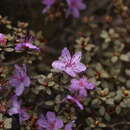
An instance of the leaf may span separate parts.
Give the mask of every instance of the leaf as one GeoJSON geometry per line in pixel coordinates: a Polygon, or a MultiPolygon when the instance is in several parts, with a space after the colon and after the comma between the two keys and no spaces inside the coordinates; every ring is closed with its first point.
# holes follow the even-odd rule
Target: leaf
{"type": "Polygon", "coordinates": [[[130,80],[127,80],[126,85],[129,89],[130,87],[130,80]]]}
{"type": "Polygon", "coordinates": [[[128,56],[124,54],[123,53],[120,57],[120,60],[127,62],[129,62],[130,60],[128,56]]]}
{"type": "Polygon", "coordinates": [[[106,124],[103,123],[99,123],[99,127],[104,128],[106,127],[106,124]]]}
{"type": "Polygon", "coordinates": [[[106,112],[104,116],[105,120],[107,121],[111,121],[111,116],[106,112]]]}
{"type": "Polygon", "coordinates": [[[12,126],[12,118],[8,118],[4,120],[5,127],[6,129],[10,129],[12,126]]]}
{"type": "Polygon", "coordinates": [[[104,117],[105,112],[105,108],[102,106],[101,108],[100,106],[99,113],[102,117],[103,115],[104,117]]]}
{"type": "Polygon", "coordinates": [[[121,108],[122,107],[118,106],[116,108],[116,114],[120,114],[121,110],[121,108]]]}
{"type": "Polygon", "coordinates": [[[112,99],[108,99],[107,101],[106,99],[106,104],[110,105],[114,105],[114,100],[112,99]]]}

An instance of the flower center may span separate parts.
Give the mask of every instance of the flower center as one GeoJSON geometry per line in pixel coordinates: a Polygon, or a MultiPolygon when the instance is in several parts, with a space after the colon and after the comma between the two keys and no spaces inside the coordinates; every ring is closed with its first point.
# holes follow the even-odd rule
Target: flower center
{"type": "Polygon", "coordinates": [[[77,2],[73,1],[72,1],[70,5],[71,8],[77,8],[77,2]]]}
{"type": "Polygon", "coordinates": [[[84,84],[81,80],[79,83],[80,87],[84,87],[84,84]]]}
{"type": "Polygon", "coordinates": [[[69,68],[73,66],[74,64],[75,66],[75,62],[73,62],[69,61],[71,62],[66,62],[65,65],[66,69],[68,67],[69,68]]]}
{"type": "Polygon", "coordinates": [[[55,122],[51,123],[50,124],[50,128],[55,128],[55,122]]]}

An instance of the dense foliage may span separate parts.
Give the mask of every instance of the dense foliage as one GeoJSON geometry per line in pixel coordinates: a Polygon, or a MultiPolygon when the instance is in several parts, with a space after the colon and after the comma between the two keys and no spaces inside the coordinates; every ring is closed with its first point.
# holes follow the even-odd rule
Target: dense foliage
{"type": "Polygon", "coordinates": [[[61,2],[58,0],[42,0],[43,10],[41,13],[44,22],[43,27],[40,31],[36,31],[31,25],[35,23],[10,21],[7,17],[0,16],[0,86],[0,129],[23,130],[43,130],[41,129],[54,130],[60,129],[69,130],[117,130],[121,129],[126,130],[130,129],[130,59],[130,26],[129,9],[123,0],[115,0],[107,7],[105,2],[104,4],[107,10],[104,11],[104,6],[98,7],[93,11],[89,14],[86,14],[87,10],[86,1],[76,0],[76,7],[71,4],[74,0],[64,0],[61,2]]]}

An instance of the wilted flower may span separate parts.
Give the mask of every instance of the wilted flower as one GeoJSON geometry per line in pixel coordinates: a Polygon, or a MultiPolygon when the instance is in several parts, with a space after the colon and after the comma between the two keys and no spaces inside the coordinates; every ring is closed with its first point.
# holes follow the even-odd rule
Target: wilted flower
{"type": "Polygon", "coordinates": [[[80,100],[82,100],[82,97],[79,95],[75,94],[74,96],[69,95],[65,98],[68,100],[77,105],[80,109],[81,110],[85,109],[84,108],[82,104],[81,105],[80,100]]]}
{"type": "Polygon", "coordinates": [[[62,51],[61,56],[60,55],[59,60],[57,60],[52,63],[52,67],[55,69],[66,72],[68,74],[73,77],[77,76],[77,73],[79,73],[86,70],[86,66],[84,64],[80,63],[81,57],[81,52],[76,52],[72,57],[70,54],[69,50],[66,48],[65,47],[62,51]]]}
{"type": "Polygon", "coordinates": [[[70,15],[74,15],[72,16],[78,18],[80,15],[79,10],[83,10],[87,7],[86,6],[82,1],[83,0],[66,0],[69,7],[67,11],[67,18],[69,14],[70,15]]]}
{"type": "Polygon", "coordinates": [[[80,78],[78,81],[77,79],[73,79],[71,80],[71,84],[69,88],[70,92],[74,92],[79,91],[79,94],[85,97],[86,95],[87,97],[87,90],[91,90],[95,88],[94,84],[90,83],[87,79],[88,78],[82,77],[84,78],[80,78]]]}
{"type": "Polygon", "coordinates": [[[42,3],[46,6],[43,10],[42,12],[45,13],[49,10],[47,9],[51,9],[49,8],[54,4],[56,0],[42,0],[42,3]]]}
{"type": "Polygon", "coordinates": [[[30,39],[26,38],[23,42],[16,44],[15,50],[18,51],[26,49],[32,49],[37,51],[41,50],[39,48],[32,44],[32,38],[28,38],[30,39]]]}
{"type": "Polygon", "coordinates": [[[72,127],[75,121],[71,121],[71,122],[65,125],[65,129],[63,130],[72,130],[72,127]]]}
{"type": "Polygon", "coordinates": [[[12,97],[11,100],[11,107],[8,111],[8,114],[12,116],[12,115],[19,114],[19,118],[20,124],[23,120],[24,121],[29,119],[29,116],[24,109],[21,109],[21,102],[19,102],[16,95],[12,97]]]}
{"type": "Polygon", "coordinates": [[[45,115],[41,115],[40,119],[38,119],[37,123],[39,130],[46,130],[44,129],[49,130],[58,130],[58,129],[63,127],[63,121],[61,119],[57,118],[54,112],[47,112],[46,117],[43,116],[45,115]]]}
{"type": "Polygon", "coordinates": [[[7,42],[7,40],[4,34],[0,33],[0,46],[5,46],[7,42]]]}
{"type": "Polygon", "coordinates": [[[23,67],[21,67],[17,65],[15,65],[15,71],[13,75],[9,81],[9,84],[14,87],[15,87],[15,92],[17,96],[20,96],[23,92],[25,87],[29,87],[31,82],[30,79],[27,74],[26,66],[24,63],[23,67]]]}

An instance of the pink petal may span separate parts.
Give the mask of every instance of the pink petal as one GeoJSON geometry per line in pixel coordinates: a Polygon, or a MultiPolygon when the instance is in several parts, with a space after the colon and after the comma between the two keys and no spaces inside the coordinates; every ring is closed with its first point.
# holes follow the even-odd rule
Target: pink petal
{"type": "Polygon", "coordinates": [[[26,74],[24,81],[23,82],[25,87],[29,87],[31,83],[30,79],[26,74]]]}
{"type": "Polygon", "coordinates": [[[72,78],[71,83],[69,90],[74,91],[78,89],[79,88],[78,83],[79,83],[78,80],[74,79],[73,80],[72,78]]]}
{"type": "Polygon", "coordinates": [[[79,10],[76,8],[72,8],[72,13],[71,13],[75,18],[79,18],[80,16],[79,10]]]}
{"type": "Polygon", "coordinates": [[[43,128],[48,128],[48,123],[44,116],[45,115],[41,115],[40,119],[37,120],[37,125],[43,128]]]}
{"type": "Polygon", "coordinates": [[[72,68],[66,68],[66,70],[64,70],[66,73],[73,77],[76,77],[77,75],[73,70],[72,68]]]}
{"type": "Polygon", "coordinates": [[[39,50],[39,48],[34,45],[33,45],[30,43],[25,43],[25,46],[31,49],[39,50]]]}
{"type": "Polygon", "coordinates": [[[65,130],[72,130],[72,125],[73,125],[75,121],[73,121],[65,125],[65,130]]]}
{"type": "Polygon", "coordinates": [[[47,112],[46,117],[49,123],[51,123],[55,121],[56,120],[56,116],[54,112],[47,112]]]}
{"type": "Polygon", "coordinates": [[[57,60],[58,61],[54,61],[52,64],[52,67],[55,69],[60,70],[64,70],[65,66],[66,65],[62,62],[57,60]]]}
{"type": "Polygon", "coordinates": [[[77,73],[81,72],[86,70],[86,66],[85,65],[81,63],[77,63],[74,67],[73,65],[73,71],[77,73]]]}
{"type": "Polygon", "coordinates": [[[80,53],[82,52],[77,52],[73,55],[72,59],[72,63],[79,63],[81,59],[82,54],[80,53]]]}
{"type": "Polygon", "coordinates": [[[66,98],[76,104],[77,104],[77,105],[82,111],[84,109],[83,105],[74,97],[73,97],[70,95],[69,94],[66,98]]]}
{"type": "Polygon", "coordinates": [[[87,90],[85,88],[81,88],[79,91],[80,98],[81,96],[82,98],[87,96],[87,90]]]}
{"type": "Polygon", "coordinates": [[[78,6],[79,9],[84,10],[86,7],[87,6],[83,3],[79,3],[78,6]]]}
{"type": "Polygon", "coordinates": [[[80,109],[81,110],[85,109],[84,108],[82,104],[77,100],[75,102],[80,109]]]}
{"type": "Polygon", "coordinates": [[[57,119],[56,122],[56,128],[62,128],[63,126],[63,121],[61,119],[57,119]]]}
{"type": "Polygon", "coordinates": [[[24,87],[22,83],[20,83],[22,84],[16,87],[15,88],[15,93],[18,97],[19,96],[23,93],[24,89],[24,87]]]}
{"type": "Polygon", "coordinates": [[[66,62],[67,62],[71,60],[71,56],[69,50],[66,48],[64,48],[61,53],[61,55],[60,59],[62,59],[66,62]]]}

